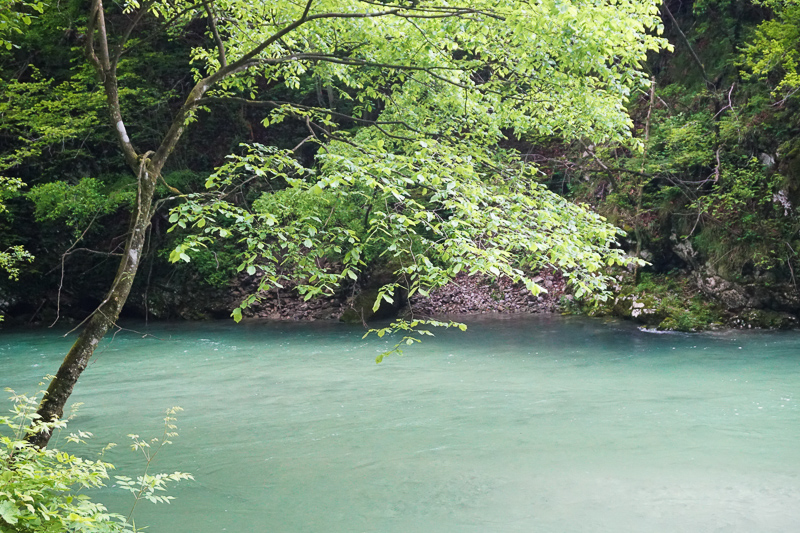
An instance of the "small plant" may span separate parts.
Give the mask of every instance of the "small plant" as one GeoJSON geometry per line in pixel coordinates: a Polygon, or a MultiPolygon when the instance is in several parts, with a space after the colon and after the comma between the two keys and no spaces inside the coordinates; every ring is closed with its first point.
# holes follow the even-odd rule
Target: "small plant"
{"type": "MultiPolygon", "coordinates": [[[[159,495],[155,492],[165,490],[167,482],[193,478],[189,474],[181,473],[149,475],[148,470],[154,457],[163,446],[170,443],[168,438],[176,436],[173,416],[180,408],[172,408],[166,412],[164,438],[145,441],[132,434],[133,450],[143,450],[147,462],[144,474],[134,479],[117,475],[117,484],[133,493],[134,503],[128,516],[108,512],[105,506],[92,500],[82,490],[104,487],[113,465],[100,459],[94,460],[82,458],[56,448],[59,436],[67,426],[67,420],[45,422],[37,418],[38,399],[7,390],[13,405],[10,416],[0,415],[0,529],[3,533],[130,532],[138,532],[132,515],[138,501],[144,499],[157,503],[162,502],[168,503],[171,497],[159,495]],[[31,445],[25,438],[42,430],[57,431],[53,447],[41,449],[31,445]]],[[[79,431],[65,436],[66,442],[82,445],[91,437],[91,433],[79,431]]],[[[104,447],[103,452],[114,445],[104,447]]]]}
{"type": "Polygon", "coordinates": [[[126,476],[113,476],[116,480],[116,485],[134,494],[134,502],[125,523],[130,524],[132,531],[136,531],[135,522],[133,516],[136,506],[140,500],[144,499],[153,503],[169,503],[175,497],[157,494],[166,490],[166,482],[171,481],[179,481],[193,478],[190,474],[179,472],[168,474],[161,473],[153,475],[148,474],[152,462],[164,446],[172,443],[169,439],[177,436],[175,415],[183,409],[176,406],[167,410],[164,420],[164,431],[161,438],[153,438],[148,441],[140,438],[138,434],[131,434],[127,436],[133,440],[131,446],[132,450],[141,452],[146,462],[144,474],[134,479],[126,476]]]}

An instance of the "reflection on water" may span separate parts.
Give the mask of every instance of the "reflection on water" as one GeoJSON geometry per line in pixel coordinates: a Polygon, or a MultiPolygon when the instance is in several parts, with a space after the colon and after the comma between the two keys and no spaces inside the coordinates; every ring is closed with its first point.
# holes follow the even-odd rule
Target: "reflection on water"
{"type": "MultiPolygon", "coordinates": [[[[103,346],[80,382],[72,400],[85,403],[73,426],[96,433],[97,448],[109,440],[124,444],[128,433],[157,436],[163,409],[180,404],[180,436],[158,461],[158,469],[190,471],[197,480],[175,488],[173,505],[137,508],[138,522],[150,524],[153,532],[557,532],[786,532],[800,529],[800,335],[793,333],[650,334],[623,323],[556,317],[472,318],[468,332],[443,331],[403,357],[390,357],[377,366],[373,357],[393,344],[390,339],[361,340],[360,329],[333,323],[292,324],[246,323],[161,324],[147,328],[149,337],[124,331],[103,346]]],[[[42,374],[55,371],[70,341],[50,332],[4,332],[0,337],[1,385],[31,391],[42,374]]],[[[120,446],[110,458],[124,474],[135,475],[142,463],[120,446]]],[[[122,512],[129,503],[121,492],[110,488],[100,497],[122,512]]]]}

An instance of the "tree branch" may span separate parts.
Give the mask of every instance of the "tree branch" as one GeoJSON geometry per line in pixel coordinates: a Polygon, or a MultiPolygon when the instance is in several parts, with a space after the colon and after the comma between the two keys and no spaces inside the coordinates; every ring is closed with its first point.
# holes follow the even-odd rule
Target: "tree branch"
{"type": "Polygon", "coordinates": [[[119,100],[119,94],[115,69],[111,62],[102,0],[94,0],[89,18],[90,22],[87,31],[88,35],[85,52],[100,77],[104,87],[111,122],[127,163],[135,172],[138,168],[138,155],[130,141],[122,118],[119,100]],[[99,56],[95,48],[95,34],[97,34],[97,40],[99,47],[99,56]]]}
{"type": "Polygon", "coordinates": [[[707,86],[713,90],[717,89],[708,78],[706,71],[702,62],[696,53],[694,49],[666,4],[665,2],[662,6],[671,21],[683,39],[692,57],[700,69],[704,80],[707,86]]]}
{"type": "Polygon", "coordinates": [[[300,16],[301,21],[307,17],[311,7],[313,0],[308,0],[303,13],[301,17],[300,16]]]}
{"type": "Polygon", "coordinates": [[[84,52],[90,62],[101,77],[103,76],[103,67],[94,49],[94,40],[95,28],[98,18],[98,12],[100,8],[100,4],[99,0],[95,0],[92,5],[88,19],[87,28],[87,34],[84,52]]]}
{"type": "Polygon", "coordinates": [[[210,27],[218,48],[220,66],[224,68],[227,64],[225,47],[217,28],[216,18],[207,0],[203,0],[203,5],[208,15],[210,27]]]}
{"type": "Polygon", "coordinates": [[[203,105],[213,103],[234,103],[256,107],[267,107],[275,109],[286,106],[290,106],[297,109],[305,111],[310,111],[328,114],[334,117],[355,122],[360,124],[380,126],[385,125],[399,125],[415,133],[424,134],[424,133],[406,122],[398,120],[392,121],[370,120],[352,116],[334,111],[328,108],[301,105],[286,101],[260,100],[249,100],[244,98],[234,97],[205,97],[198,101],[198,105],[203,105]]]}
{"type": "Polygon", "coordinates": [[[120,42],[117,46],[117,50],[111,63],[111,69],[115,72],[120,59],[124,51],[125,44],[127,43],[134,29],[138,24],[147,12],[150,6],[154,2],[152,1],[145,2],[140,8],[127,28],[120,42]]]}
{"type": "MultiPolygon", "coordinates": [[[[197,109],[198,103],[208,89],[218,82],[239,72],[247,69],[261,62],[254,59],[271,45],[283,37],[309,21],[333,18],[370,18],[381,17],[395,14],[402,9],[397,8],[380,12],[360,13],[324,13],[313,15],[307,15],[308,9],[304,13],[302,17],[284,27],[263,41],[236,61],[228,64],[209,76],[198,81],[190,92],[175,118],[152,159],[152,170],[159,174],[167,159],[174,149],[185,128],[187,118],[197,109]]],[[[291,60],[291,56],[264,62],[275,63],[291,60]]],[[[310,9],[310,3],[306,6],[310,9]]]]}

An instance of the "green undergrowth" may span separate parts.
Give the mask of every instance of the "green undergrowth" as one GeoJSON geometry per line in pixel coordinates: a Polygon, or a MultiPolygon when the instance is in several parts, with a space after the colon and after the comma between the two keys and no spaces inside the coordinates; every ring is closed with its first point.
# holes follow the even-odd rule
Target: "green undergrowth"
{"type": "Polygon", "coordinates": [[[74,455],[71,450],[77,448],[86,454],[92,434],[84,431],[65,433],[69,418],[47,422],[42,421],[36,411],[43,391],[36,397],[19,394],[7,388],[12,406],[8,414],[0,413],[0,533],[135,533],[144,529],[135,525],[134,512],[139,502],[168,503],[174,498],[165,494],[168,484],[193,478],[189,473],[150,473],[151,464],[164,446],[171,444],[171,438],[177,437],[175,414],[182,409],[176,407],[166,410],[163,435],[148,440],[134,434],[129,435],[132,451],[140,455],[143,461],[142,474],[136,477],[112,475],[114,466],[104,460],[103,454],[115,444],[106,445],[96,458],[74,455]],[[110,483],[132,495],[133,499],[128,515],[111,512],[101,503],[94,501],[86,491],[106,486],[110,483]],[[30,436],[42,431],[54,433],[48,447],[42,449],[32,445],[28,440],[30,436]]]}

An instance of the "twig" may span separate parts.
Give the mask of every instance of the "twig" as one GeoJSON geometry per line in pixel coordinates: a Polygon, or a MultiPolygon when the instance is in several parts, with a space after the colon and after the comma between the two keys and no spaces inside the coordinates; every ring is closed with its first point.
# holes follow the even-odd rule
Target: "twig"
{"type": "MultiPolygon", "coordinates": [[[[795,277],[794,271],[789,257],[787,257],[786,262],[787,260],[787,265],[789,268],[793,283],[795,287],[795,291],[797,291],[797,283],[795,277]]],[[[794,255],[798,255],[796,253],[790,244],[790,243],[787,242],[785,243],[790,250],[794,255]]]]}
{"type": "Polygon", "coordinates": [[[39,312],[47,301],[47,298],[45,298],[36,310],[31,317],[28,322],[32,323],[35,318],[38,314],[39,312]]]}
{"type": "Polygon", "coordinates": [[[78,237],[61,257],[61,273],[57,296],[57,315],[53,322],[49,327],[52,327],[56,324],[60,317],[60,302],[63,285],[65,268],[65,259],[67,255],[69,255],[77,243],[80,242],[91,227],[96,218],[99,210],[94,215],[89,223],[79,237],[78,237]]]}
{"type": "Polygon", "coordinates": [[[733,111],[732,99],[731,98],[732,92],[735,86],[735,82],[734,84],[733,82],[728,93],[728,105],[725,106],[718,111],[712,118],[712,120],[714,119],[723,112],[727,109],[731,109],[733,111]]]}
{"type": "Polygon", "coordinates": [[[691,55],[700,69],[704,80],[708,87],[714,90],[716,88],[713,83],[709,81],[705,68],[685,34],[684,34],[675,18],[665,3],[662,7],[683,39],[689,50],[691,55]]]}
{"type": "Polygon", "coordinates": [[[293,152],[295,152],[300,148],[307,142],[315,138],[315,136],[313,135],[309,135],[301,141],[295,147],[290,150],[293,152]]]}

